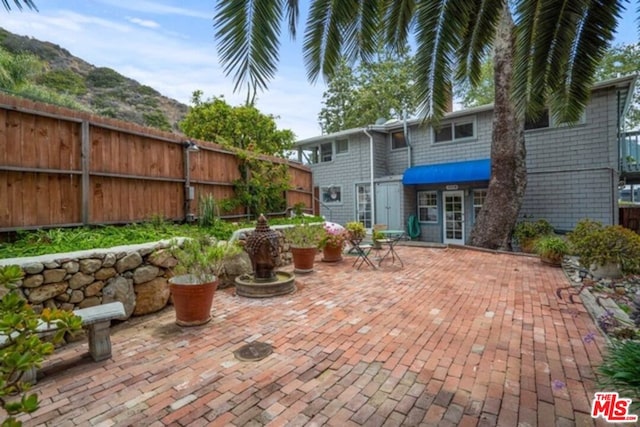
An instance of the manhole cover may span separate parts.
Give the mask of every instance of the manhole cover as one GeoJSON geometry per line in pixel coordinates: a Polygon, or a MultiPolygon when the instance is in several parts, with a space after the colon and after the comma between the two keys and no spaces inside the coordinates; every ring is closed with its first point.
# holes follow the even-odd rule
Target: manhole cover
{"type": "Polygon", "coordinates": [[[257,361],[263,359],[272,353],[272,346],[266,343],[258,342],[253,342],[243,346],[234,352],[234,356],[241,361],[257,361]]]}

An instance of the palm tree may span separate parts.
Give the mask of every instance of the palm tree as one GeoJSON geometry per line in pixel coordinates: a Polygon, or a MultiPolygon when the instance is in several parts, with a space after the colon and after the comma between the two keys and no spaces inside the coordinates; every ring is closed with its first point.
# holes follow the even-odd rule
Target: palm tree
{"type": "MultiPolygon", "coordinates": [[[[22,10],[24,5],[25,6],[29,8],[33,10],[37,10],[37,8],[33,0],[13,0],[13,4],[17,9],[22,10]]],[[[7,11],[11,10],[11,2],[8,0],[2,0],[2,3],[4,7],[7,11]]]]}
{"type": "MultiPolygon", "coordinates": [[[[524,137],[524,118],[536,118],[549,105],[556,121],[577,121],[588,100],[595,70],[611,40],[619,17],[624,9],[624,0],[357,0],[310,0],[303,47],[308,79],[313,82],[321,75],[326,78],[334,73],[343,54],[350,62],[369,61],[380,41],[391,51],[398,51],[413,35],[416,46],[415,84],[418,95],[422,100],[421,111],[425,119],[437,123],[444,113],[452,83],[465,82],[475,85],[480,80],[482,59],[493,49],[495,90],[494,124],[491,150],[492,174],[484,207],[481,211],[471,236],[471,244],[492,249],[510,249],[511,235],[517,219],[526,186],[526,171],[524,137]]],[[[281,25],[287,25],[289,33],[295,38],[299,11],[299,0],[220,0],[216,7],[215,25],[219,54],[227,74],[233,74],[235,90],[246,88],[249,95],[265,88],[276,73],[281,25]]]]}

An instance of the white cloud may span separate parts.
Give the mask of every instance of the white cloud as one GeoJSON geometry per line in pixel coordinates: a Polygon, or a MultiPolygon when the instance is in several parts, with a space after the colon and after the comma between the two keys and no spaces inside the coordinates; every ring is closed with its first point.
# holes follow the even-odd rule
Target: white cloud
{"type": "Polygon", "coordinates": [[[156,22],[151,20],[145,20],[137,18],[129,17],[125,18],[130,22],[137,25],[148,28],[159,28],[160,26],[161,25],[156,22]]]}
{"type": "MultiPolygon", "coordinates": [[[[58,10],[36,13],[9,14],[1,25],[9,31],[57,44],[93,65],[112,68],[124,75],[154,88],[164,95],[188,104],[193,90],[203,90],[205,98],[223,95],[230,104],[237,105],[244,101],[245,93],[234,94],[232,77],[226,77],[218,62],[210,22],[200,22],[206,34],[194,34],[176,27],[170,28],[173,18],[157,16],[152,20],[143,13],[138,17],[109,18],[92,14],[58,10]]],[[[299,65],[283,64],[276,78],[271,84],[268,92],[258,94],[257,106],[262,112],[278,116],[278,126],[294,130],[298,138],[312,137],[320,133],[316,118],[320,108],[322,85],[313,86],[307,82],[302,65],[301,54],[297,53],[299,65]]],[[[137,12],[153,7],[152,2],[124,2],[137,12]]],[[[164,12],[189,16],[188,12],[179,8],[161,7],[164,12]]],[[[116,4],[120,7],[124,7],[122,3],[109,0],[100,0],[105,4],[116,4]]]]}

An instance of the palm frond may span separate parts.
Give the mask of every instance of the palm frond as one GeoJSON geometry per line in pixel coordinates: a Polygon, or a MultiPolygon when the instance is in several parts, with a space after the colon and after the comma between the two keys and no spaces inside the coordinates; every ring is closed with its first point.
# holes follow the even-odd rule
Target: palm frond
{"type": "Polygon", "coordinates": [[[350,64],[360,59],[366,60],[375,51],[380,21],[380,0],[360,0],[356,3],[342,0],[314,0],[311,5],[310,11],[307,21],[303,49],[308,78],[314,82],[321,73],[326,78],[332,75],[341,58],[345,57],[350,64]]]}
{"type": "Polygon", "coordinates": [[[292,38],[295,38],[297,30],[297,23],[299,15],[299,9],[298,0],[281,0],[283,3],[282,7],[285,9],[289,27],[289,32],[292,38]]]}
{"type": "Polygon", "coordinates": [[[414,14],[416,7],[416,0],[385,0],[383,6],[383,13],[386,30],[386,36],[385,43],[396,51],[400,51],[407,45],[410,33],[412,29],[412,24],[414,20],[414,14]]]}
{"type": "Polygon", "coordinates": [[[552,109],[555,119],[561,122],[574,122],[578,120],[588,101],[591,91],[591,87],[594,82],[596,69],[602,60],[613,38],[617,22],[624,8],[623,1],[594,0],[582,10],[568,54],[564,57],[554,58],[550,65],[551,69],[558,69],[562,63],[562,75],[556,76],[552,74],[552,78],[558,78],[558,84],[550,86],[552,90],[552,109]]]}
{"type": "Polygon", "coordinates": [[[496,29],[505,0],[483,0],[476,2],[472,2],[469,9],[469,17],[467,30],[463,35],[458,55],[459,61],[456,76],[457,80],[462,81],[468,78],[472,86],[476,86],[480,82],[482,64],[494,39],[496,33],[496,29]]]}
{"type": "MultiPolygon", "coordinates": [[[[34,2],[35,1],[29,0],[13,0],[13,3],[18,10],[22,10],[24,5],[25,6],[32,10],[38,11],[37,7],[34,2]]],[[[8,0],[2,0],[2,3],[4,7],[7,11],[11,10],[12,6],[11,5],[12,2],[8,0]]]]}
{"type": "Polygon", "coordinates": [[[218,52],[226,75],[232,74],[235,82],[234,91],[244,86],[250,94],[267,88],[268,81],[274,77],[279,57],[278,53],[281,21],[283,17],[283,10],[286,6],[291,25],[297,16],[297,1],[280,2],[253,0],[224,0],[217,6],[218,12],[214,18],[215,35],[218,42],[218,52]]]}
{"type": "Polygon", "coordinates": [[[452,1],[441,0],[423,3],[419,3],[416,12],[417,41],[416,64],[416,78],[417,97],[424,100],[421,106],[421,113],[426,119],[437,123],[447,107],[451,93],[451,84],[453,76],[453,67],[456,54],[460,45],[461,35],[466,32],[472,3],[464,0],[452,1]]]}

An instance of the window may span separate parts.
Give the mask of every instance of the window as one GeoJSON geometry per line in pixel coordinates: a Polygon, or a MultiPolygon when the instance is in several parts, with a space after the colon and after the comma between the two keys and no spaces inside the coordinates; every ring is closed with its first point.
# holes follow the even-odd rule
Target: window
{"type": "Polygon", "coordinates": [[[437,193],[434,191],[421,191],[417,193],[418,199],[418,218],[420,222],[438,222],[438,210],[437,193]]]}
{"type": "Polygon", "coordinates": [[[487,192],[486,188],[481,190],[474,190],[473,195],[473,203],[474,219],[474,223],[477,218],[479,213],[479,212],[483,205],[486,198],[487,192]]]}
{"type": "Polygon", "coordinates": [[[344,139],[345,140],[336,140],[335,145],[335,149],[336,155],[347,153],[348,153],[348,149],[349,145],[348,144],[348,140],[344,139]]]}
{"type": "Polygon", "coordinates": [[[320,188],[323,203],[342,203],[341,195],[342,191],[341,186],[335,185],[327,186],[320,188]]]}
{"type": "Polygon", "coordinates": [[[304,148],[300,150],[301,154],[301,158],[300,161],[304,164],[314,164],[318,163],[318,147],[313,147],[309,148],[304,148]]]}
{"type": "Polygon", "coordinates": [[[323,162],[328,162],[332,161],[332,157],[333,153],[332,150],[332,143],[328,142],[330,143],[325,143],[320,145],[320,161],[323,162]]]}
{"type": "Polygon", "coordinates": [[[408,147],[407,146],[407,144],[404,133],[403,131],[399,131],[397,132],[392,132],[391,135],[391,149],[394,150],[404,148],[408,147]]]}
{"type": "Polygon", "coordinates": [[[436,143],[447,142],[458,140],[475,138],[475,121],[461,121],[459,122],[454,122],[442,124],[440,128],[434,130],[434,140],[436,143]]]}
{"type": "Polygon", "coordinates": [[[556,127],[569,126],[573,124],[584,124],[586,121],[586,111],[583,112],[580,118],[577,123],[568,123],[556,122],[553,118],[548,109],[545,109],[537,119],[525,119],[525,130],[542,129],[556,127]]]}
{"type": "Polygon", "coordinates": [[[550,127],[550,123],[549,112],[547,108],[536,120],[530,119],[525,119],[525,130],[548,128],[550,127]]]}
{"type": "Polygon", "coordinates": [[[356,192],[357,196],[356,203],[356,217],[358,221],[363,223],[366,228],[372,228],[371,213],[371,197],[370,184],[357,184],[356,187],[356,192]]]}

